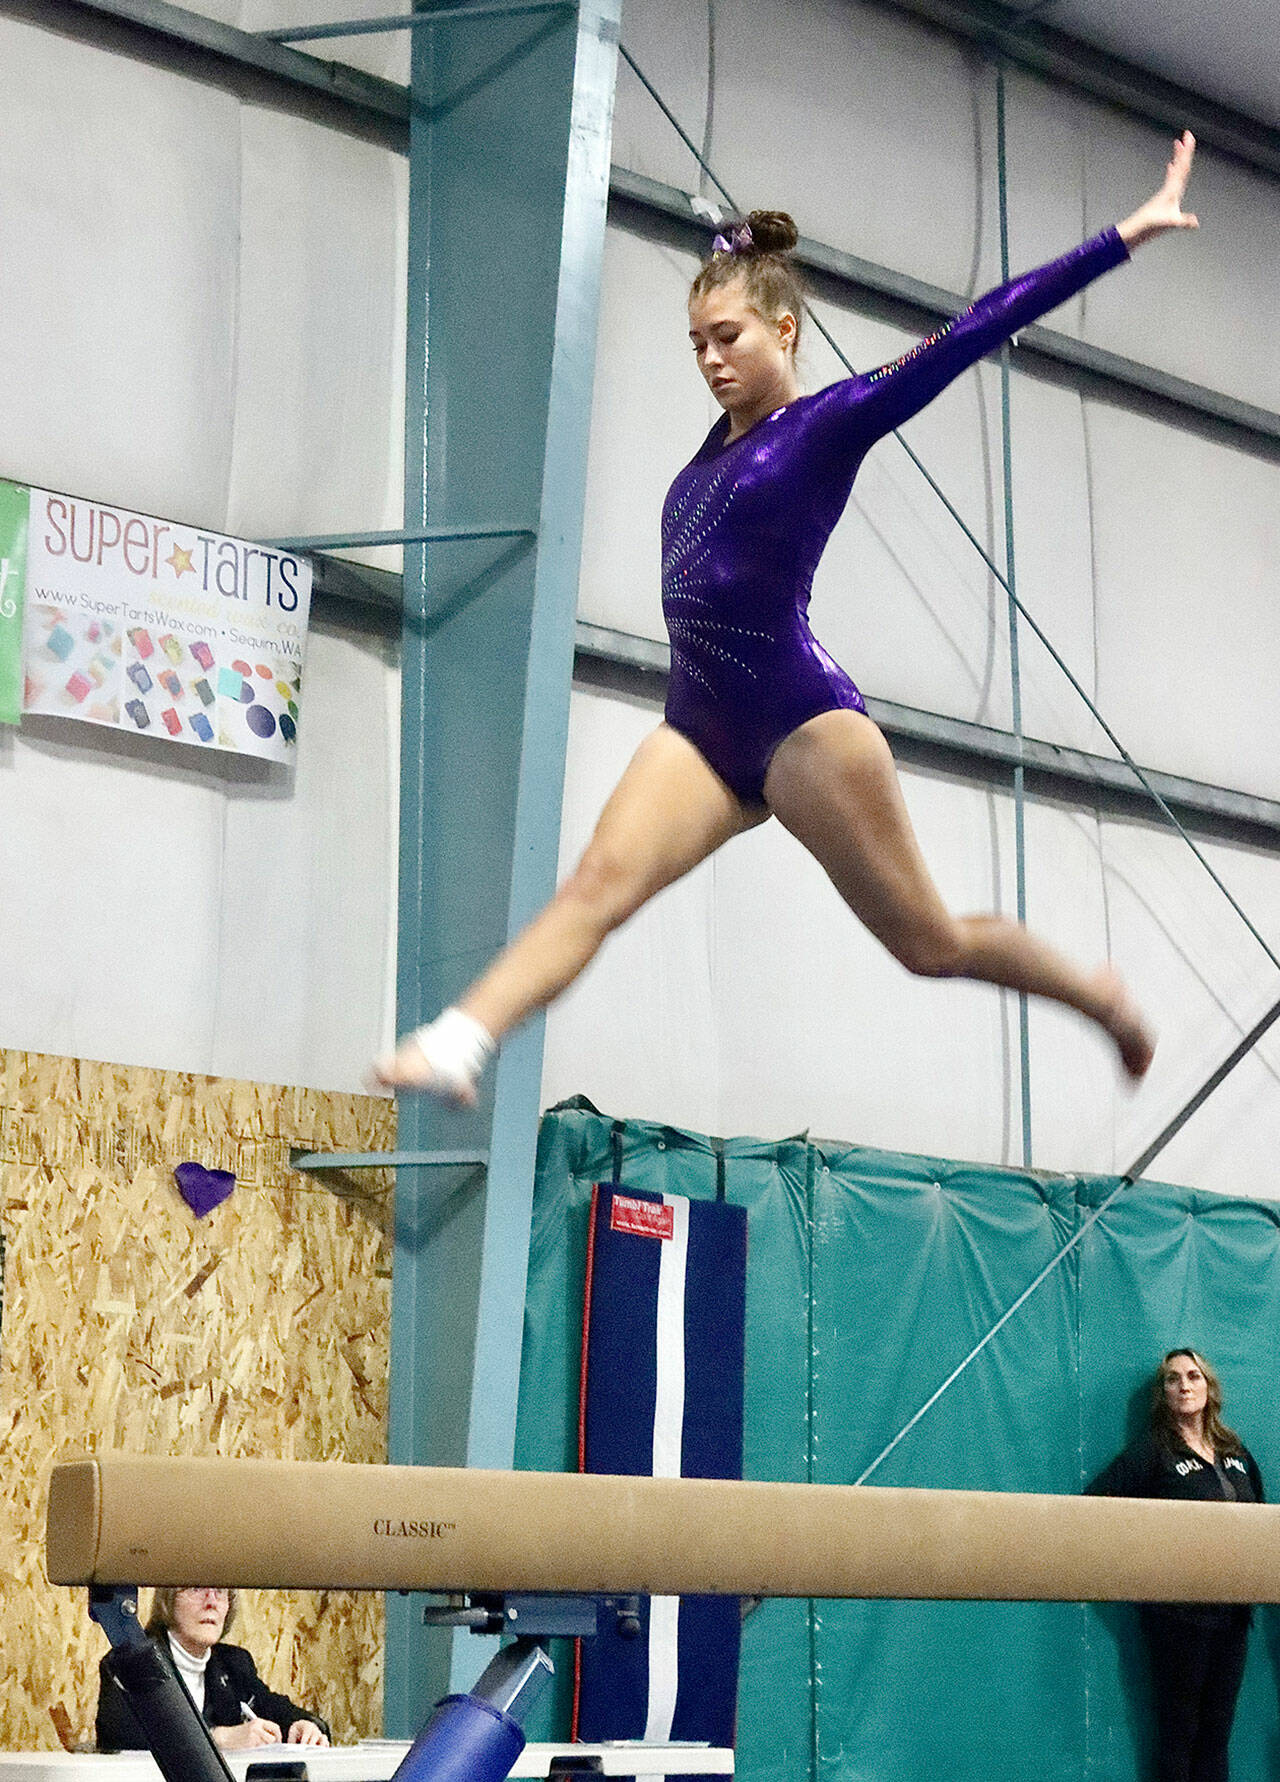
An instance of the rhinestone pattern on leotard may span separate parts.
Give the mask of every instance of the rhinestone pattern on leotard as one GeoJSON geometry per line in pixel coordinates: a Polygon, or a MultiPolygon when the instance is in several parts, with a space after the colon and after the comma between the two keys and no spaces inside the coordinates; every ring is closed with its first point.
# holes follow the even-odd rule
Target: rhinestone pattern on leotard
{"type": "Polygon", "coordinates": [[[744,803],[760,802],[769,761],[779,742],[810,718],[832,709],[866,710],[860,691],[815,639],[807,621],[811,584],[826,541],[847,502],[857,470],[870,445],[919,410],[959,374],[1020,328],[1055,307],[1128,255],[1114,228],[1058,259],[1000,287],[890,364],[794,401],[727,444],[728,416],[717,421],[697,455],[674,478],[663,508],[662,606],[672,648],[666,721],[687,736],[744,803]]]}

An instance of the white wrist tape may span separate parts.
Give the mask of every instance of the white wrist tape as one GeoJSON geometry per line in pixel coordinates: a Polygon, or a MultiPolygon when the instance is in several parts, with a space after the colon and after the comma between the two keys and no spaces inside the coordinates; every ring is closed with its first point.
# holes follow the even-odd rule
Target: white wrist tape
{"type": "Polygon", "coordinates": [[[496,1042],[485,1027],[461,1009],[450,1007],[442,1012],[433,1022],[414,1031],[412,1035],[431,1071],[431,1081],[426,1088],[443,1099],[469,1102],[473,1097],[477,1083],[487,1063],[496,1050],[496,1042]]]}

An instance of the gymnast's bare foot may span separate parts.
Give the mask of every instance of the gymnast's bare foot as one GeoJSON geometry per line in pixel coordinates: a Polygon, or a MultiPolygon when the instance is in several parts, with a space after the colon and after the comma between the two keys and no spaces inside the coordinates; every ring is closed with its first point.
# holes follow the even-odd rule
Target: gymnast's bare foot
{"type": "Polygon", "coordinates": [[[1154,1034],[1144,1019],[1119,973],[1110,965],[1099,968],[1093,979],[1103,1006],[1097,1019],[1116,1044],[1125,1071],[1135,1082],[1141,1080],[1150,1068],[1156,1043],[1154,1034]]]}
{"type": "Polygon", "coordinates": [[[477,1084],[485,1066],[496,1049],[494,1039],[480,1023],[460,1009],[450,1007],[433,1022],[401,1038],[394,1053],[375,1062],[371,1077],[378,1086],[425,1093],[453,1108],[470,1108],[477,1103],[477,1084]]]}

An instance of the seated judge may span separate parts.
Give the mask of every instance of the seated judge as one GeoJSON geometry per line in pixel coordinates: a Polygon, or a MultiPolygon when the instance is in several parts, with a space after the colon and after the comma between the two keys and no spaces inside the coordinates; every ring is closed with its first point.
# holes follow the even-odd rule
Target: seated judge
{"type": "MultiPolygon", "coordinates": [[[[243,1750],[270,1744],[328,1745],[328,1725],[318,1716],[265,1687],[247,1650],[222,1640],[235,1618],[237,1602],[235,1589],[203,1587],[156,1588],[146,1630],[184,1685],[211,1731],[212,1740],[223,1750],[243,1750]]],[[[112,1668],[113,1653],[107,1653],[100,1662],[100,1685],[95,1737],[100,1751],[147,1749],[147,1741],[112,1668]]]]}

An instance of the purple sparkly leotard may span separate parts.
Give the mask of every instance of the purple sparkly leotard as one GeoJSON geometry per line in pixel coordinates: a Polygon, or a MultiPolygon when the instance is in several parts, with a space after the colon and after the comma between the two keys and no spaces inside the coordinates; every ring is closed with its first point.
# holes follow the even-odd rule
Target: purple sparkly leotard
{"type": "Polygon", "coordinates": [[[1059,305],[1128,255],[1113,227],[1059,259],[999,287],[894,363],[794,400],[727,445],[728,415],[721,417],[692,461],[675,477],[664,504],[662,594],[672,657],[665,720],[694,744],[741,801],[761,803],[768,764],[780,741],[809,719],[830,709],[866,710],[857,687],[814,638],[807,621],[811,584],[825,544],[850,495],[857,470],[871,445],[918,411],[957,376],[1022,327],[1059,305]]]}

